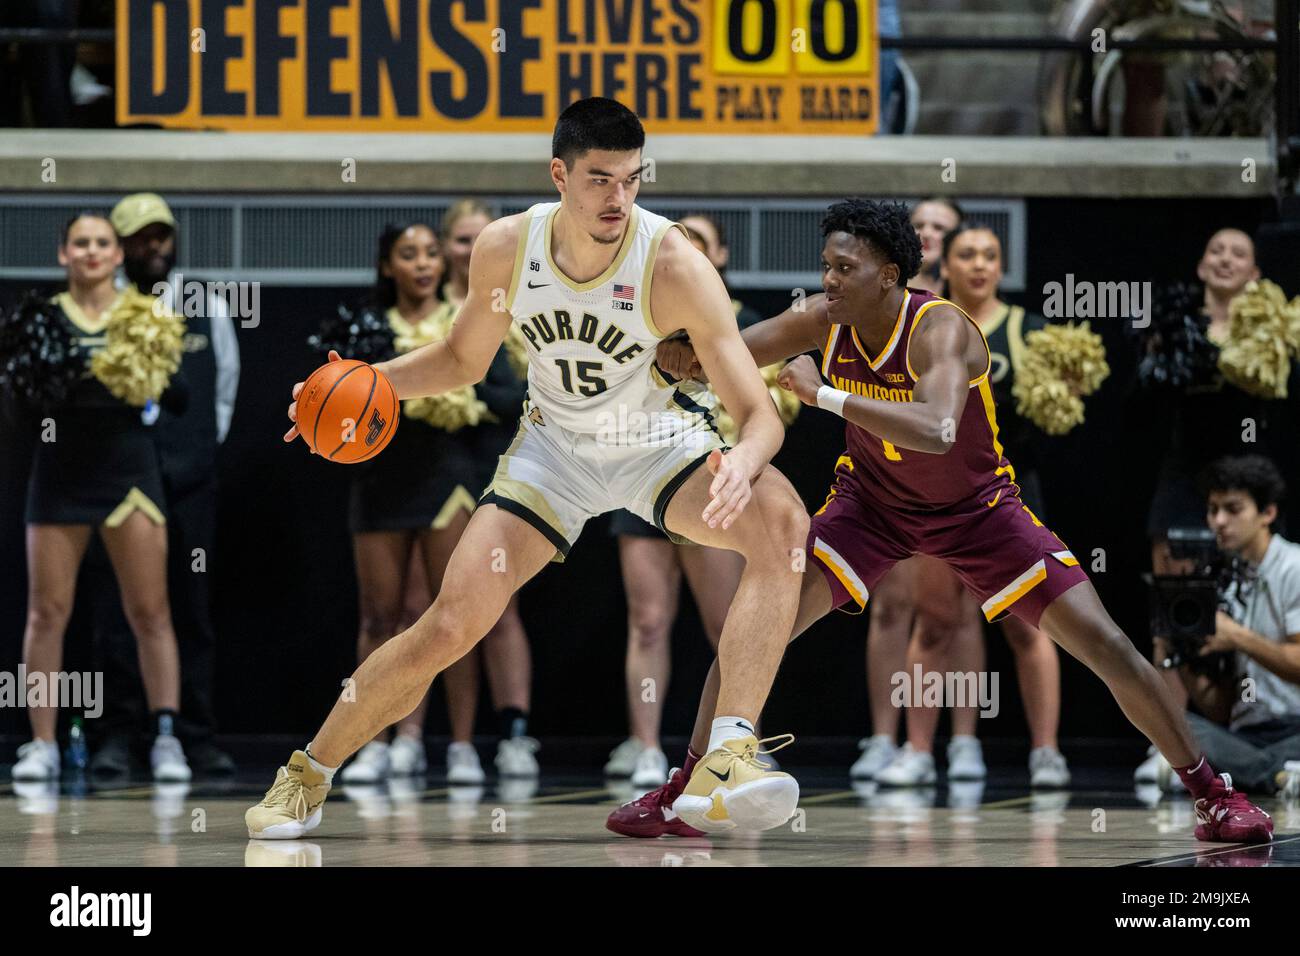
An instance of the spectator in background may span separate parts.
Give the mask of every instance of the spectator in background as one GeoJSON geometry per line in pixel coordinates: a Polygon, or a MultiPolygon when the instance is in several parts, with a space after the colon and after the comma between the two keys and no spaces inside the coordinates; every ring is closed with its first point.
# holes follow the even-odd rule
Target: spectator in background
{"type": "MultiPolygon", "coordinates": [[[[902,104],[895,108],[892,101],[895,94],[902,96],[903,91],[899,64],[901,57],[897,49],[881,49],[879,69],[879,100],[880,116],[879,133],[889,133],[896,124],[895,115],[902,104]]],[[[877,6],[878,26],[878,36],[882,39],[896,39],[902,36],[899,0],[878,0],[877,6]]]]}
{"type": "MultiPolygon", "coordinates": [[[[203,775],[229,775],[236,769],[232,759],[215,745],[214,689],[216,636],[211,614],[209,581],[214,570],[217,503],[217,451],[230,429],[240,371],[238,340],[225,298],[212,292],[195,299],[176,287],[178,248],[176,221],[167,203],[154,193],[128,195],[114,207],[111,218],[124,246],[123,281],[148,295],[157,293],[167,309],[178,313],[190,302],[203,301],[202,314],[184,316],[186,327],[181,366],[173,382],[185,397],[160,408],[151,432],[158,450],[168,522],[168,586],[181,663],[181,713],[176,730],[193,770],[203,775]]],[[[126,618],[116,591],[103,576],[108,571],[102,555],[92,550],[87,583],[95,606],[96,649],[109,689],[100,728],[103,738],[92,757],[90,771],[100,780],[129,772],[142,710],[141,686],[126,618]]]]}
{"type": "MultiPolygon", "coordinates": [[[[1248,573],[1219,595],[1229,609],[1217,612],[1217,628],[1201,649],[1202,656],[1217,653],[1233,654],[1232,665],[1218,678],[1196,672],[1186,663],[1175,671],[1199,713],[1190,712],[1187,719],[1213,766],[1231,775],[1236,787],[1269,794],[1277,790],[1287,760],[1300,760],[1300,547],[1271,531],[1286,490],[1281,474],[1267,457],[1253,455],[1220,459],[1205,474],[1206,519],[1222,551],[1244,560],[1248,573]]],[[[1165,790],[1182,788],[1163,757],[1157,756],[1157,780],[1165,790]]]]}

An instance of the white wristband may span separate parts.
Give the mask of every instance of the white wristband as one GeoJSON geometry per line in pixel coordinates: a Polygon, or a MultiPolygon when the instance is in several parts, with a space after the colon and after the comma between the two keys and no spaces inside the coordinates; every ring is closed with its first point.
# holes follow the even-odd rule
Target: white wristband
{"type": "Polygon", "coordinates": [[[816,397],[816,404],[820,408],[831,412],[842,418],[844,405],[850,393],[846,391],[840,390],[828,385],[823,384],[818,390],[816,397]]]}

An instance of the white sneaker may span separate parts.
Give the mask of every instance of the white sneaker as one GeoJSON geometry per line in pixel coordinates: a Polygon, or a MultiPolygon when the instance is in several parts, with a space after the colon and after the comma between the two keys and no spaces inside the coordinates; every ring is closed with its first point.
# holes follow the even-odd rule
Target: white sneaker
{"type": "Polygon", "coordinates": [[[1157,783],[1163,793],[1169,794],[1182,793],[1186,792],[1186,788],[1181,779],[1166,759],[1161,754],[1157,754],[1156,772],[1157,776],[1157,783]]]}
{"type": "Polygon", "coordinates": [[[1284,763],[1284,769],[1276,777],[1278,788],[1277,796],[1280,802],[1293,803],[1300,800],[1300,761],[1293,761],[1289,760],[1284,763]]]}
{"type": "Polygon", "coordinates": [[[947,748],[947,776],[949,780],[984,780],[988,773],[982,756],[982,747],[977,737],[960,735],[952,737],[947,748]]]}
{"type": "Polygon", "coordinates": [[[933,754],[917,752],[908,742],[898,749],[892,761],[875,776],[876,783],[889,787],[914,787],[936,783],[936,774],[933,754]]]}
{"type": "Polygon", "coordinates": [[[1135,769],[1133,777],[1135,784],[1153,784],[1157,782],[1158,776],[1158,766],[1161,756],[1153,744],[1147,751],[1147,757],[1135,769]]]}
{"type": "Polygon", "coordinates": [[[1041,747],[1032,750],[1029,756],[1029,766],[1031,778],[1031,788],[1062,789],[1069,787],[1071,778],[1065,758],[1057,749],[1049,747],[1041,747]]]}
{"type": "Polygon", "coordinates": [[[474,786],[482,784],[485,780],[486,775],[481,765],[479,755],[471,742],[454,742],[448,745],[446,759],[448,784],[459,786],[474,786]]]}
{"type": "Polygon", "coordinates": [[[366,784],[378,783],[386,777],[389,771],[389,745],[381,741],[372,741],[363,747],[349,764],[340,772],[343,783],[366,784]]]}
{"type": "Polygon", "coordinates": [[[539,775],[539,767],[535,755],[540,748],[539,742],[532,737],[523,736],[500,740],[495,759],[495,765],[500,775],[504,777],[535,778],[539,775]]]}
{"type": "Polygon", "coordinates": [[[173,734],[160,734],[155,737],[150,756],[153,780],[160,782],[187,782],[191,779],[192,773],[184,754],[180,741],[173,734]]]}
{"type": "Polygon", "coordinates": [[[59,750],[55,742],[39,740],[33,740],[18,747],[18,760],[12,768],[12,779],[16,781],[30,781],[59,780],[61,765],[59,750]]]}
{"type": "Polygon", "coordinates": [[[640,788],[651,789],[659,787],[666,783],[668,779],[668,762],[664,753],[657,747],[643,749],[638,757],[631,778],[631,783],[634,788],[640,788]]]}
{"type": "Polygon", "coordinates": [[[644,744],[637,738],[630,737],[621,743],[611,752],[610,757],[604,768],[604,772],[607,777],[631,777],[636,767],[636,761],[642,751],[646,749],[644,744]]]}
{"type": "Polygon", "coordinates": [[[850,778],[857,780],[873,780],[896,756],[898,749],[891,735],[880,734],[860,739],[857,747],[863,752],[850,768],[850,778]]]}
{"type": "Polygon", "coordinates": [[[60,793],[60,786],[57,780],[26,781],[16,780],[11,784],[19,813],[29,815],[52,815],[57,813],[60,793]]]}
{"type": "Polygon", "coordinates": [[[410,776],[424,773],[427,769],[427,761],[424,744],[422,739],[399,733],[394,738],[388,749],[389,774],[393,776],[410,776]]]}

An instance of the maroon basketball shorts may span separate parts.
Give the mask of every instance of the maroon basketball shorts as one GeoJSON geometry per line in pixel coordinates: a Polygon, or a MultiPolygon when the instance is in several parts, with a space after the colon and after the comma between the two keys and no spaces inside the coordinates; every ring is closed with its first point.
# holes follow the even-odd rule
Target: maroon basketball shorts
{"type": "Polygon", "coordinates": [[[1066,545],[1037,519],[1008,486],[991,507],[979,499],[937,512],[900,511],[874,500],[853,479],[839,477],[823,507],[812,518],[806,550],[827,579],[836,609],[852,602],[860,612],[880,578],[898,562],[919,553],[939,558],[949,565],[979,602],[988,621],[1010,613],[1036,627],[1044,609],[1063,592],[1088,578],[1066,545]]]}

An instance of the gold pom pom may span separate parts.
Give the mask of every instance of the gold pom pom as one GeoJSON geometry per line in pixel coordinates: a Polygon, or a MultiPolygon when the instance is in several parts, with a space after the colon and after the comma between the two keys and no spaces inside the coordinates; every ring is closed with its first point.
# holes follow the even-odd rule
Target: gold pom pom
{"type": "MultiPolygon", "coordinates": [[[[478,398],[473,385],[468,385],[437,395],[403,400],[403,414],[437,428],[451,432],[486,421],[496,421],[486,404],[478,398]]],[[[400,354],[446,338],[455,319],[456,309],[449,304],[445,304],[418,323],[399,328],[394,345],[400,354]]]]}
{"type": "Polygon", "coordinates": [[[761,372],[782,423],[788,428],[798,415],[802,404],[798,398],[793,392],[783,388],[777,383],[777,379],[785,363],[779,362],[763,368],[761,372]]]}
{"type": "Polygon", "coordinates": [[[1272,399],[1286,398],[1292,356],[1300,354],[1300,295],[1288,304],[1281,288],[1269,280],[1252,281],[1229,305],[1229,340],[1220,351],[1219,368],[1226,381],[1251,394],[1272,399]]]}
{"type": "Polygon", "coordinates": [[[1101,337],[1090,330],[1089,323],[1057,324],[1027,333],[1024,338],[1026,348],[1020,365],[1016,367],[1012,394],[1016,401],[1016,411],[1050,435],[1063,435],[1084,421],[1084,406],[1081,397],[1093,394],[1110,373],[1101,337]]]}
{"type": "MultiPolygon", "coordinates": [[[[760,370],[782,423],[788,428],[798,415],[801,403],[794,393],[780,387],[777,383],[777,378],[785,363],[779,361],[760,370]]],[[[720,402],[714,412],[715,423],[725,442],[734,446],[739,436],[738,426],[728,411],[720,402]]]]}
{"type": "Polygon", "coordinates": [[[179,367],[185,326],[179,317],[163,309],[156,299],[129,287],[114,305],[105,326],[106,346],[91,357],[91,372],[114,396],[132,406],[142,407],[150,400],[157,401],[179,367]]]}
{"type": "Polygon", "coordinates": [[[505,339],[504,345],[509,362],[517,378],[521,380],[526,380],[528,375],[529,359],[526,342],[522,333],[516,325],[512,323],[505,339]]]}
{"type": "Polygon", "coordinates": [[[474,426],[486,421],[496,421],[485,403],[478,399],[472,384],[437,395],[403,400],[403,413],[407,416],[452,433],[465,426],[474,426]]]}

